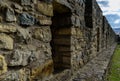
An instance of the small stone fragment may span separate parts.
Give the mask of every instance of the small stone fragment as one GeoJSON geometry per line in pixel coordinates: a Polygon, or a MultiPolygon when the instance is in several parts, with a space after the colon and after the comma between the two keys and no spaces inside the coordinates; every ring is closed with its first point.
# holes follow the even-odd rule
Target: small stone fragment
{"type": "Polygon", "coordinates": [[[47,16],[53,16],[53,5],[52,4],[48,4],[44,2],[39,2],[37,6],[37,10],[43,14],[47,16]]]}
{"type": "Polygon", "coordinates": [[[51,18],[41,15],[40,14],[37,18],[39,25],[42,25],[49,26],[53,23],[52,22],[51,18]]]}
{"type": "Polygon", "coordinates": [[[22,50],[16,49],[12,56],[11,61],[9,64],[9,66],[24,66],[28,64],[28,58],[30,57],[31,53],[31,51],[26,50],[22,50]]]}
{"type": "Polygon", "coordinates": [[[1,49],[12,50],[13,48],[13,39],[9,36],[5,34],[1,33],[0,36],[0,47],[1,49]]]}
{"type": "MultiPolygon", "coordinates": [[[[4,75],[6,76],[2,78],[2,81],[27,81],[27,75],[26,75],[24,70],[21,69],[17,71],[11,71],[6,74],[8,75],[4,75]]],[[[0,81],[1,81],[1,80],[0,79],[0,81]]]]}
{"type": "Polygon", "coordinates": [[[19,18],[20,20],[20,25],[25,26],[35,25],[34,24],[35,22],[35,18],[27,13],[22,13],[19,18]]]}
{"type": "Polygon", "coordinates": [[[48,42],[51,40],[51,32],[49,26],[48,27],[40,28],[35,28],[33,31],[33,36],[36,40],[37,39],[41,41],[48,42]]]}
{"type": "Polygon", "coordinates": [[[0,56],[0,75],[6,72],[7,72],[7,65],[5,61],[5,59],[1,54],[0,56]]]}
{"type": "Polygon", "coordinates": [[[15,12],[18,13],[22,13],[23,7],[19,5],[14,3],[13,5],[12,3],[12,7],[13,7],[15,12]]]}
{"type": "Polygon", "coordinates": [[[16,26],[7,24],[0,24],[0,33],[12,33],[16,32],[16,26]]]}
{"type": "Polygon", "coordinates": [[[30,31],[24,28],[18,27],[17,30],[16,38],[16,42],[26,42],[31,40],[31,34],[28,32],[30,31]]]}
{"type": "Polygon", "coordinates": [[[6,15],[6,21],[11,22],[15,22],[16,20],[15,13],[14,15],[14,10],[9,8],[7,8],[6,15]]]}
{"type": "Polygon", "coordinates": [[[31,0],[21,0],[21,5],[31,5],[31,0]]]}
{"type": "Polygon", "coordinates": [[[37,4],[37,0],[30,0],[33,2],[31,3],[37,4]]]}
{"type": "Polygon", "coordinates": [[[9,63],[8,62],[8,66],[25,66],[29,64],[29,63],[34,61],[35,59],[36,61],[36,55],[35,57],[36,52],[33,51],[37,48],[31,45],[19,45],[17,49],[14,50],[13,54],[12,54],[10,59],[11,59],[9,63]]]}

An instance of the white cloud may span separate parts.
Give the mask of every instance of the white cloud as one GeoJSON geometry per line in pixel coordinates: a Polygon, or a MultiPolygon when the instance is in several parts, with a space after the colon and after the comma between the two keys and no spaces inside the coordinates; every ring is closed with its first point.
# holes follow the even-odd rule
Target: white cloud
{"type": "Polygon", "coordinates": [[[103,13],[104,15],[115,14],[120,16],[120,0],[96,0],[99,1],[108,1],[108,6],[107,7],[103,5],[101,5],[99,4],[101,8],[103,11],[103,13]]]}
{"type": "Polygon", "coordinates": [[[103,12],[103,15],[107,16],[107,18],[113,28],[120,28],[120,0],[97,0],[99,5],[100,6],[103,12]],[[101,4],[99,4],[99,3],[100,3],[101,4]]]}
{"type": "Polygon", "coordinates": [[[120,0],[109,0],[109,5],[108,3],[109,7],[109,10],[114,11],[119,11],[120,9],[120,0]]]}
{"type": "Polygon", "coordinates": [[[114,21],[115,24],[119,24],[120,23],[120,19],[118,19],[114,21]]]}
{"type": "Polygon", "coordinates": [[[120,16],[120,12],[118,11],[103,11],[103,15],[116,15],[120,16]]]}

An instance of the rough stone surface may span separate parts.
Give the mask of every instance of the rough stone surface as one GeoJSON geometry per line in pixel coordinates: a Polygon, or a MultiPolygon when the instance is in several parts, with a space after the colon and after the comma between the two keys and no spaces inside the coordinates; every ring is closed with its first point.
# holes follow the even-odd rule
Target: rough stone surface
{"type": "Polygon", "coordinates": [[[45,80],[50,80],[46,77],[49,77],[53,71],[53,62],[54,61],[50,60],[48,61],[43,65],[33,68],[32,71],[31,80],[34,80],[32,81],[36,80],[40,80],[44,79],[45,80]]]}
{"type": "Polygon", "coordinates": [[[32,16],[26,13],[22,13],[19,18],[20,18],[20,25],[27,26],[34,25],[35,21],[35,18],[32,16]]]}
{"type": "Polygon", "coordinates": [[[12,4],[12,6],[14,9],[15,13],[22,13],[23,7],[18,4],[12,4]]]}
{"type": "Polygon", "coordinates": [[[31,51],[26,50],[22,50],[16,49],[15,51],[11,56],[11,60],[9,64],[9,66],[24,66],[28,65],[28,61],[32,53],[31,51]]]}
{"type": "Polygon", "coordinates": [[[8,35],[1,33],[0,36],[0,47],[1,49],[12,50],[13,48],[13,44],[14,42],[12,38],[8,35]]]}
{"type": "Polygon", "coordinates": [[[115,47],[116,49],[116,44],[113,45],[103,52],[96,57],[83,67],[82,69],[78,70],[78,72],[74,75],[73,76],[71,79],[71,80],[68,81],[78,81],[82,80],[87,81],[106,81],[105,78],[104,74],[106,73],[106,68],[107,68],[109,64],[109,60],[110,61],[112,56],[114,52],[115,47]],[[109,51],[110,50],[112,51],[109,51]]]}
{"type": "Polygon", "coordinates": [[[52,25],[52,22],[50,17],[48,17],[40,15],[36,18],[38,19],[38,23],[41,25],[46,25],[47,26],[52,25]]]}
{"type": "Polygon", "coordinates": [[[15,14],[13,9],[9,9],[9,7],[6,12],[6,21],[11,22],[16,21],[16,19],[15,14]]]}
{"type": "Polygon", "coordinates": [[[1,75],[6,72],[7,72],[7,64],[5,60],[4,56],[0,55],[0,75],[1,75]]]}
{"type": "Polygon", "coordinates": [[[53,16],[53,12],[52,9],[53,11],[53,6],[50,4],[49,4],[42,2],[38,2],[37,9],[38,11],[45,15],[49,16],[53,16]]]}
{"type": "Polygon", "coordinates": [[[31,5],[31,0],[21,0],[21,4],[24,5],[31,5]]]}
{"type": "Polygon", "coordinates": [[[0,0],[0,54],[0,81],[104,81],[105,73],[116,45],[116,35],[107,20],[102,14],[102,12],[96,1],[97,0],[0,0]]]}
{"type": "Polygon", "coordinates": [[[22,42],[26,41],[31,40],[31,34],[28,32],[30,31],[24,28],[19,27],[17,28],[16,41],[18,42],[22,42]]]}
{"type": "Polygon", "coordinates": [[[28,79],[28,78],[25,73],[25,70],[22,70],[22,69],[18,71],[10,71],[7,73],[6,74],[4,78],[2,79],[0,79],[2,81],[27,81],[28,79]]]}
{"type": "Polygon", "coordinates": [[[15,25],[5,24],[0,24],[0,33],[13,33],[17,31],[17,27],[15,25]]]}
{"type": "Polygon", "coordinates": [[[33,31],[33,36],[34,38],[39,40],[42,41],[49,42],[51,39],[51,32],[49,27],[44,27],[42,28],[35,28],[33,31]]]}

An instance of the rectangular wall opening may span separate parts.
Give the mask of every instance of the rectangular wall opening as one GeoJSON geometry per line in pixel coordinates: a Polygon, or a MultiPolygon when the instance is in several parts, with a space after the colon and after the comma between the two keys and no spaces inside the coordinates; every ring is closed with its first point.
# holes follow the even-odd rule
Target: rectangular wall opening
{"type": "Polygon", "coordinates": [[[100,31],[98,27],[97,30],[97,51],[98,53],[100,49],[100,45],[99,47],[100,43],[100,31]]]}
{"type": "Polygon", "coordinates": [[[93,28],[93,24],[92,15],[92,4],[93,0],[86,0],[85,3],[85,23],[86,27],[93,28]]]}
{"type": "Polygon", "coordinates": [[[70,69],[71,63],[71,53],[70,55],[71,51],[70,53],[71,37],[70,39],[71,35],[71,27],[70,29],[71,24],[71,20],[70,17],[71,19],[71,14],[66,12],[67,13],[59,13],[54,11],[54,15],[52,19],[52,24],[51,28],[52,36],[51,44],[52,50],[52,55],[54,66],[54,73],[57,73],[62,71],[66,69],[70,69]]]}

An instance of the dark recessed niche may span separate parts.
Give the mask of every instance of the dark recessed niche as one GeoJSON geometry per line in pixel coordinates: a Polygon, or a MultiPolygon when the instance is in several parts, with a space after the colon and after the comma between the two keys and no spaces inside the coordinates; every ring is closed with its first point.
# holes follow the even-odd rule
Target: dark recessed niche
{"type": "Polygon", "coordinates": [[[93,28],[93,24],[92,15],[92,0],[86,0],[85,3],[85,23],[86,27],[93,28]]]}

